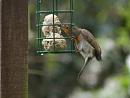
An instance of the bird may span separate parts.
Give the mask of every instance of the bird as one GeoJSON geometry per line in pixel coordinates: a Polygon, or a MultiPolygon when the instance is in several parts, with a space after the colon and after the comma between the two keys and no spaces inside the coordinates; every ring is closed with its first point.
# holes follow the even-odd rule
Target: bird
{"type": "Polygon", "coordinates": [[[84,59],[84,63],[81,69],[78,74],[77,78],[79,81],[79,79],[85,68],[88,64],[94,57],[99,61],[103,60],[102,59],[101,54],[101,49],[97,41],[96,40],[96,39],[92,33],[86,29],[83,29],[76,26],[73,26],[72,29],[67,25],[63,24],[61,24],[61,28],[65,34],[73,38],[74,38],[74,44],[76,51],[80,53],[84,59]]]}

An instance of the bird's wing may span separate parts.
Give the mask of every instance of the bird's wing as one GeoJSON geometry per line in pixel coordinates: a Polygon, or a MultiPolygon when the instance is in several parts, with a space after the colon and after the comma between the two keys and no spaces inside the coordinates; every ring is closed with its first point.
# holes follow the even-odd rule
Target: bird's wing
{"type": "Polygon", "coordinates": [[[97,60],[101,58],[101,49],[94,36],[87,30],[86,29],[83,29],[81,30],[81,33],[86,41],[89,42],[89,43],[95,50],[96,53],[95,53],[95,56],[97,56],[96,58],[97,58],[97,60]],[[99,58],[97,58],[98,56],[99,58]]]}

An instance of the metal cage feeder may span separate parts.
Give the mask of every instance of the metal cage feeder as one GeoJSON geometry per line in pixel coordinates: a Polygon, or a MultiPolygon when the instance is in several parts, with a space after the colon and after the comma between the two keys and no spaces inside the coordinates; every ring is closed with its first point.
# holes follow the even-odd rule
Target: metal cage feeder
{"type": "MultiPolygon", "coordinates": [[[[48,14],[53,14],[53,22],[52,26],[54,30],[55,23],[54,25],[54,15],[58,15],[57,16],[62,13],[65,14],[69,14],[69,22],[65,22],[61,24],[65,24],[70,25],[71,30],[72,30],[72,26],[74,26],[73,19],[73,15],[74,11],[73,6],[73,0],[69,0],[69,10],[59,10],[58,3],[59,5],[59,1],[57,0],[51,0],[52,2],[51,1],[52,5],[52,9],[50,10],[42,10],[41,5],[43,4],[43,0],[36,0],[36,22],[37,34],[36,41],[37,47],[36,45],[37,50],[36,51],[38,55],[43,55],[47,53],[73,53],[75,52],[74,45],[74,40],[72,40],[72,35],[71,37],[65,36],[64,37],[65,40],[67,40],[67,47],[64,49],[58,49],[58,51],[55,47],[55,40],[59,38],[55,38],[55,35],[53,34],[54,35],[52,39],[54,40],[54,44],[53,42],[54,45],[53,50],[49,51],[47,51],[43,48],[42,44],[42,40],[44,39],[48,39],[41,34],[43,34],[42,30],[42,26],[44,26],[42,23],[43,21],[41,18],[41,16],[44,16],[48,14]]],[[[50,26],[51,25],[46,25],[46,26],[50,26]]]]}

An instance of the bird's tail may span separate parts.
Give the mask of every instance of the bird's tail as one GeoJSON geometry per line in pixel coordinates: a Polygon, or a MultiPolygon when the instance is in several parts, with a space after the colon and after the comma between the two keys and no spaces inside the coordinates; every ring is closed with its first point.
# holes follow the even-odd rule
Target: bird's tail
{"type": "Polygon", "coordinates": [[[94,54],[95,56],[98,61],[102,61],[101,52],[101,50],[97,51],[96,49],[94,52],[94,54]]]}
{"type": "Polygon", "coordinates": [[[87,57],[85,60],[84,64],[79,73],[78,74],[77,79],[78,81],[85,68],[92,59],[93,58],[88,57],[90,58],[87,57]]]}

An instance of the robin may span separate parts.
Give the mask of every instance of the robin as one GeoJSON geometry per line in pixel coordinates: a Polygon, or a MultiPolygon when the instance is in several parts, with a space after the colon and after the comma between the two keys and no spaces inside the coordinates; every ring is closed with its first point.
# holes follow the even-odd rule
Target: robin
{"type": "Polygon", "coordinates": [[[82,29],[76,26],[73,26],[72,31],[71,28],[67,25],[61,25],[61,28],[64,32],[65,33],[69,36],[72,37],[73,35],[74,40],[75,48],[77,51],[78,52],[83,56],[84,60],[85,60],[83,65],[79,73],[78,72],[78,76],[77,78],[79,79],[84,70],[87,65],[94,57],[99,61],[100,61],[102,60],[101,55],[101,49],[95,38],[92,34],[93,33],[91,33],[87,30],[86,29],[82,29]]]}

